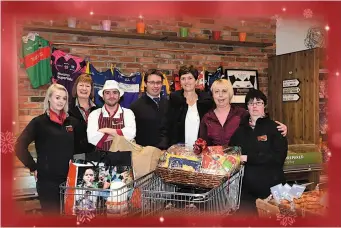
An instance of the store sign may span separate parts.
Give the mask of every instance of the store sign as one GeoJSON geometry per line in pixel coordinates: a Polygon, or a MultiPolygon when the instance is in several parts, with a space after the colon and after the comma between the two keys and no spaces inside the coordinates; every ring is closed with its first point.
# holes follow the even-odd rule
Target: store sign
{"type": "Polygon", "coordinates": [[[298,94],[283,94],[283,101],[297,101],[301,98],[300,97],[298,94]]]}
{"type": "Polygon", "coordinates": [[[287,94],[298,93],[300,92],[300,88],[298,87],[291,87],[287,88],[283,88],[283,94],[287,94]]]}
{"type": "Polygon", "coordinates": [[[283,88],[288,87],[297,87],[300,83],[301,82],[297,79],[291,79],[287,80],[283,80],[283,88]]]}
{"type": "Polygon", "coordinates": [[[322,156],[320,152],[307,152],[303,153],[288,153],[288,154],[285,161],[285,166],[298,165],[318,164],[322,163],[322,156]]]}

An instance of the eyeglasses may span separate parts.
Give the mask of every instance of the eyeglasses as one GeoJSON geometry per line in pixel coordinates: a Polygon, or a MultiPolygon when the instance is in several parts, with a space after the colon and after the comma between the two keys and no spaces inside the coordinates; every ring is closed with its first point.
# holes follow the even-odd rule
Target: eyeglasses
{"type": "Polygon", "coordinates": [[[152,81],[147,81],[147,83],[153,86],[156,85],[157,86],[161,86],[162,85],[162,81],[156,81],[158,82],[152,81]]]}
{"type": "Polygon", "coordinates": [[[250,102],[249,101],[248,106],[254,106],[252,105],[261,106],[265,103],[262,101],[259,101],[255,102],[250,102]]]}

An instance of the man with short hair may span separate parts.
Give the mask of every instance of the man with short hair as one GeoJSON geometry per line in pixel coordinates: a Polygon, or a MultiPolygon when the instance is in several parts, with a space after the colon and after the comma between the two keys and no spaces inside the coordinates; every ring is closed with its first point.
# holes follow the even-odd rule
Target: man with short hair
{"type": "Polygon", "coordinates": [[[160,96],[161,90],[163,83],[163,75],[161,71],[154,69],[152,69],[147,71],[144,77],[145,87],[145,93],[136,101],[129,107],[134,113],[136,120],[136,143],[143,146],[153,146],[163,150],[167,149],[169,145],[168,134],[168,127],[167,114],[169,105],[168,104],[168,100],[165,98],[160,96]]]}
{"type": "Polygon", "coordinates": [[[88,118],[87,136],[89,143],[93,144],[99,149],[108,151],[111,146],[113,138],[118,135],[123,136],[128,140],[133,140],[136,134],[136,130],[135,117],[133,112],[129,109],[124,108],[119,105],[119,99],[123,96],[124,92],[121,88],[120,90],[118,83],[114,80],[107,80],[104,85],[102,90],[99,90],[98,94],[102,97],[105,103],[103,107],[98,109],[91,112],[88,118]]]}

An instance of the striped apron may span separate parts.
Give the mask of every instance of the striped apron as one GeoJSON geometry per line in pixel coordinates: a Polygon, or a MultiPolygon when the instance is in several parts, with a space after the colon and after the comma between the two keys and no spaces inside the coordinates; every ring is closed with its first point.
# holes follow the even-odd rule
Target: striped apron
{"type": "MultiPolygon", "coordinates": [[[[99,128],[99,129],[104,128],[120,129],[124,128],[125,124],[124,123],[123,109],[120,109],[123,111],[120,114],[119,118],[114,118],[114,117],[116,113],[110,117],[103,117],[103,113],[100,114],[98,122],[99,128]]],[[[110,147],[111,147],[112,141],[107,141],[103,143],[103,145],[102,150],[109,151],[110,147]]],[[[119,108],[121,108],[120,106],[119,108]]]]}

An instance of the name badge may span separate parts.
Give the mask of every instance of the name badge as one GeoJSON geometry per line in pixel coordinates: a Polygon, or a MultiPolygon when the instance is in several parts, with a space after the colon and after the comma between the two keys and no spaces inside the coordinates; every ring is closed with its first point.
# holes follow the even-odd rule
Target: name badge
{"type": "Polygon", "coordinates": [[[72,125],[68,125],[67,127],[66,125],[66,131],[69,132],[73,132],[73,128],[72,125]]]}
{"type": "Polygon", "coordinates": [[[267,135],[261,135],[263,136],[259,136],[257,137],[258,141],[267,141],[267,135]]]}

